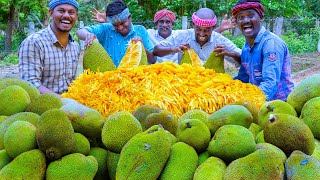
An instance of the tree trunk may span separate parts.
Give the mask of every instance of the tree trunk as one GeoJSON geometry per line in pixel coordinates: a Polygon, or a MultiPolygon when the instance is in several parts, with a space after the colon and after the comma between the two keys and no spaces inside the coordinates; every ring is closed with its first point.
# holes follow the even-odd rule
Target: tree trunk
{"type": "Polygon", "coordinates": [[[11,52],[12,44],[12,33],[14,25],[14,21],[15,9],[14,4],[16,4],[16,0],[14,0],[12,4],[11,3],[9,8],[10,10],[8,17],[8,22],[6,30],[6,34],[5,49],[6,53],[7,53],[11,52]]]}

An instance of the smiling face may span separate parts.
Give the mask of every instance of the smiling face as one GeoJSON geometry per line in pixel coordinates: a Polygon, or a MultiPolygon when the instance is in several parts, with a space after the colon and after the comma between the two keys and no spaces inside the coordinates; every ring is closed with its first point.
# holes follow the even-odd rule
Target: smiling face
{"type": "Polygon", "coordinates": [[[129,32],[131,27],[130,28],[131,24],[131,14],[129,17],[121,21],[113,23],[113,26],[117,32],[118,32],[123,36],[125,37],[129,32]]]}
{"type": "Polygon", "coordinates": [[[246,38],[248,40],[254,41],[254,40],[258,34],[262,26],[261,21],[262,23],[262,19],[256,11],[252,9],[247,9],[239,12],[236,16],[236,20],[238,28],[240,29],[242,33],[246,38]]]}
{"type": "Polygon", "coordinates": [[[201,46],[202,46],[209,41],[210,38],[213,30],[215,28],[213,27],[204,27],[198,26],[194,24],[193,25],[193,26],[195,34],[196,40],[200,45],[201,46]]]}
{"type": "Polygon", "coordinates": [[[158,31],[158,32],[161,37],[166,38],[170,36],[172,32],[172,29],[174,25],[174,22],[170,21],[172,20],[166,16],[163,16],[163,17],[159,19],[156,23],[156,24],[158,31]]]}
{"type": "Polygon", "coordinates": [[[68,4],[63,4],[56,6],[53,10],[49,10],[50,16],[52,19],[52,24],[51,22],[52,28],[56,33],[60,32],[61,33],[68,32],[72,29],[75,24],[78,17],[78,13],[76,8],[72,5],[68,4]]]}

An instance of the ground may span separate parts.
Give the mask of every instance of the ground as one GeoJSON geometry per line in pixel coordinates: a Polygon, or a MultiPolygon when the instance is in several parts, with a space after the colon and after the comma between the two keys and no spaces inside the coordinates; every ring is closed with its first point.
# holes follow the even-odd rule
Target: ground
{"type": "MultiPolygon", "coordinates": [[[[307,54],[297,55],[293,55],[291,56],[292,68],[292,74],[294,83],[297,84],[303,80],[305,78],[314,74],[316,74],[320,73],[320,53],[311,53],[307,54]]],[[[2,78],[15,77],[19,77],[17,65],[12,65],[10,66],[0,66],[0,79],[2,78]]],[[[235,74],[237,70],[231,66],[227,65],[228,70],[226,70],[232,73],[230,74],[235,74]]]]}

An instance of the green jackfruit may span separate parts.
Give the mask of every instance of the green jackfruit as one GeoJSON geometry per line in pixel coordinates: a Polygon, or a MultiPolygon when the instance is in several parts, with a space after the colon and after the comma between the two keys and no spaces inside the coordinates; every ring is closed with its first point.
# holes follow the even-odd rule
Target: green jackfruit
{"type": "Polygon", "coordinates": [[[5,149],[1,150],[0,151],[0,170],[5,166],[11,162],[12,160],[12,159],[7,153],[5,149]]]}
{"type": "Polygon", "coordinates": [[[305,103],[302,109],[300,117],[308,127],[309,127],[313,134],[316,139],[320,139],[320,125],[319,127],[320,121],[320,96],[311,99],[305,103]]]}
{"type": "Polygon", "coordinates": [[[36,136],[39,148],[41,150],[45,153],[46,157],[52,160],[56,160],[67,154],[71,153],[74,148],[74,130],[70,121],[63,111],[56,109],[51,109],[42,114],[39,120],[38,125],[36,131],[36,136]]]}
{"type": "Polygon", "coordinates": [[[10,116],[20,112],[24,112],[31,101],[29,96],[27,92],[21,87],[16,85],[12,85],[2,90],[0,90],[0,100],[1,98],[0,105],[0,115],[10,116]]]}
{"type": "Polygon", "coordinates": [[[241,105],[245,107],[249,110],[253,117],[253,123],[258,124],[258,116],[259,110],[255,103],[250,101],[243,100],[237,101],[231,104],[236,105],[241,105]]]}
{"type": "Polygon", "coordinates": [[[255,138],[257,136],[260,131],[261,133],[262,128],[258,125],[254,123],[252,123],[249,128],[249,129],[255,138]]]}
{"type": "Polygon", "coordinates": [[[315,148],[313,154],[312,152],[312,156],[319,160],[320,162],[320,141],[316,139],[315,140],[315,148]]]}
{"type": "Polygon", "coordinates": [[[218,53],[214,51],[212,51],[208,58],[203,66],[208,69],[213,69],[215,72],[220,73],[225,73],[224,62],[224,56],[214,56],[218,53]]]}
{"type": "Polygon", "coordinates": [[[7,118],[9,117],[7,116],[2,116],[1,114],[0,119],[0,123],[7,118]]]}
{"type": "Polygon", "coordinates": [[[53,94],[41,94],[38,96],[30,103],[25,111],[28,112],[32,112],[36,113],[40,115],[48,110],[56,108],[59,109],[62,105],[62,103],[58,96],[57,96],[53,94]]]}
{"type": "Polygon", "coordinates": [[[4,120],[0,123],[0,149],[4,149],[3,141],[5,132],[6,132],[9,126],[17,120],[30,122],[32,124],[37,127],[37,124],[40,117],[38,114],[30,112],[23,112],[10,116],[4,120]]]}
{"type": "Polygon", "coordinates": [[[144,122],[146,118],[149,114],[155,113],[159,113],[162,109],[159,108],[159,107],[148,105],[141,105],[143,106],[139,106],[133,113],[133,116],[138,119],[140,123],[142,126],[143,130],[145,130],[148,128],[145,128],[145,122],[144,122]]]}
{"type": "Polygon", "coordinates": [[[205,152],[200,153],[198,159],[199,165],[206,161],[210,156],[209,152],[207,151],[203,151],[205,152]]]}
{"type": "Polygon", "coordinates": [[[131,113],[124,111],[121,112],[117,112],[110,115],[106,120],[105,124],[103,125],[101,137],[102,137],[102,141],[106,148],[114,152],[120,153],[120,152],[125,144],[135,135],[143,131],[140,123],[139,122],[131,113]]]}
{"type": "Polygon", "coordinates": [[[78,153],[74,153],[65,156],[60,159],[61,160],[51,162],[48,166],[46,173],[46,180],[77,180],[81,179],[86,180],[92,180],[94,177],[98,169],[98,163],[95,157],[91,156],[86,156],[82,154],[78,153]]]}
{"type": "Polygon", "coordinates": [[[42,180],[45,178],[46,166],[46,159],[44,155],[40,150],[36,149],[35,150],[31,150],[23,153],[18,156],[12,161],[7,165],[3,167],[0,171],[0,179],[9,180],[19,179],[30,180],[42,180]]]}
{"type": "Polygon", "coordinates": [[[256,150],[263,149],[265,149],[275,152],[275,155],[279,157],[277,158],[280,159],[283,161],[284,164],[287,159],[287,156],[286,155],[281,149],[276,146],[269,143],[260,143],[256,145],[256,150]]]}
{"type": "Polygon", "coordinates": [[[224,161],[216,157],[209,157],[205,162],[200,165],[199,166],[196,170],[194,174],[193,180],[222,180],[227,167],[224,161]]]}
{"type": "Polygon", "coordinates": [[[209,129],[209,123],[208,118],[209,114],[206,112],[202,110],[198,109],[194,109],[190,110],[183,114],[178,120],[180,122],[185,119],[198,119],[205,123],[208,127],[209,129]]]}
{"type": "Polygon", "coordinates": [[[88,154],[89,156],[90,150],[90,143],[88,139],[83,135],[80,133],[74,133],[74,147],[72,151],[72,153],[80,153],[87,156],[88,154]]]}
{"type": "Polygon", "coordinates": [[[85,69],[89,69],[94,72],[98,72],[98,71],[102,72],[115,70],[116,68],[115,63],[114,65],[113,61],[107,52],[99,42],[97,39],[95,39],[91,42],[93,43],[85,49],[83,57],[83,68],[85,69]]]}
{"type": "Polygon", "coordinates": [[[38,148],[37,147],[36,136],[36,127],[30,123],[26,121],[16,121],[10,125],[7,130],[4,136],[4,146],[10,156],[10,157],[14,158],[18,156],[20,154],[27,151],[38,148]]]}
{"type": "Polygon", "coordinates": [[[145,120],[144,123],[146,129],[150,128],[151,126],[161,124],[164,129],[168,130],[171,134],[176,135],[176,134],[178,123],[177,117],[168,111],[167,110],[163,110],[158,113],[153,113],[148,115],[145,120]]]}
{"type": "Polygon", "coordinates": [[[256,145],[254,138],[251,132],[247,129],[241,126],[237,125],[225,125],[218,129],[218,130],[215,134],[210,143],[208,149],[209,154],[215,157],[217,157],[223,160],[227,163],[228,163],[234,160],[245,156],[255,151],[256,145]]]}
{"type": "MultiPolygon", "coordinates": [[[[184,63],[190,64],[194,66],[202,66],[201,63],[201,61],[199,57],[196,53],[193,48],[188,47],[188,49],[185,49],[180,61],[180,65],[182,65],[184,63]]],[[[189,46],[188,44],[187,46],[189,46]]]]}
{"type": "Polygon", "coordinates": [[[160,180],[169,180],[173,179],[188,180],[193,178],[193,175],[195,171],[198,166],[198,155],[194,148],[182,142],[178,142],[172,146],[169,158],[160,176],[160,180]]]}
{"type": "Polygon", "coordinates": [[[110,179],[112,180],[116,180],[116,172],[118,163],[120,158],[120,154],[112,152],[108,150],[107,159],[107,168],[109,176],[110,179]]]}
{"type": "Polygon", "coordinates": [[[300,151],[296,150],[289,156],[285,164],[287,179],[294,180],[300,180],[304,179],[308,180],[315,179],[319,179],[320,175],[320,161],[315,158],[304,153],[300,151]]]}
{"type": "Polygon", "coordinates": [[[309,155],[313,153],[315,146],[314,137],[311,131],[307,125],[303,121],[296,117],[291,115],[285,114],[274,114],[270,116],[268,125],[264,129],[264,137],[265,141],[274,145],[278,147],[288,156],[295,150],[299,150],[309,155]]]}
{"type": "Polygon", "coordinates": [[[125,145],[122,150],[120,154],[120,158],[117,166],[116,177],[117,180],[132,179],[156,179],[160,174],[170,154],[172,140],[171,139],[162,127],[156,124],[147,130],[132,137],[125,145]]]}
{"type": "Polygon", "coordinates": [[[100,180],[107,179],[108,175],[107,164],[108,151],[105,149],[98,147],[94,147],[92,148],[91,149],[89,155],[95,157],[97,161],[98,165],[98,169],[96,174],[94,178],[94,180],[100,180]]]}
{"type": "Polygon", "coordinates": [[[27,92],[29,96],[31,101],[33,101],[39,94],[40,96],[40,91],[32,84],[29,82],[25,80],[13,78],[3,78],[5,79],[0,79],[0,90],[12,85],[17,85],[21,87],[27,92]]]}
{"type": "Polygon", "coordinates": [[[264,143],[265,142],[264,137],[264,131],[263,130],[259,132],[255,138],[255,140],[257,144],[260,143],[264,143]]]}
{"type": "Polygon", "coordinates": [[[93,139],[102,137],[101,136],[101,130],[105,121],[103,117],[97,110],[93,109],[81,104],[77,103],[69,103],[63,106],[59,109],[61,110],[67,115],[70,120],[75,131],[80,133],[87,137],[93,139]]]}

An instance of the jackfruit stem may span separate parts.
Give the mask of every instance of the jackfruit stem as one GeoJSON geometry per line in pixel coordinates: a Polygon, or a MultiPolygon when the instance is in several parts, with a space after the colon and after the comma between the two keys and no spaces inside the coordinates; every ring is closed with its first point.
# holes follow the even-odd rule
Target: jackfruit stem
{"type": "Polygon", "coordinates": [[[276,115],[272,114],[270,114],[269,119],[268,119],[270,123],[272,123],[278,119],[278,117],[276,115]]]}
{"type": "Polygon", "coordinates": [[[266,109],[267,107],[268,112],[272,112],[273,110],[273,108],[268,104],[266,104],[266,109]]]}

